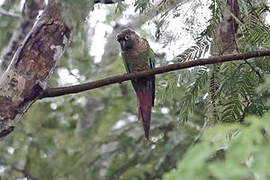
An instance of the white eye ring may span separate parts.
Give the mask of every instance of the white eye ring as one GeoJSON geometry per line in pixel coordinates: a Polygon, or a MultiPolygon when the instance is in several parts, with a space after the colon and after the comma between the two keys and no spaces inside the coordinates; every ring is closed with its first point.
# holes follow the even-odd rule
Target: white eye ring
{"type": "Polygon", "coordinates": [[[131,37],[128,35],[127,35],[125,36],[125,40],[127,40],[131,37]]]}

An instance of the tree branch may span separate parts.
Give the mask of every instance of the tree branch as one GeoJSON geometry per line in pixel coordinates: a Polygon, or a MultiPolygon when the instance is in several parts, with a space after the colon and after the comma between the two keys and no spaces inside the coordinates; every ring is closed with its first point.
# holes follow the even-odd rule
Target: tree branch
{"type": "MultiPolygon", "coordinates": [[[[68,45],[77,26],[84,21],[77,22],[76,18],[78,14],[82,18],[89,12],[91,8],[86,7],[79,11],[74,12],[72,9],[72,3],[68,2],[62,2],[58,0],[49,0],[47,6],[40,16],[31,30],[16,51],[9,66],[0,79],[0,138],[6,136],[13,131],[15,127],[29,107],[39,98],[40,93],[42,93],[46,86],[55,68],[56,63],[60,58],[68,45]]],[[[107,0],[101,1],[102,2],[110,2],[107,0]]],[[[41,0],[31,0],[37,2],[41,0]]],[[[33,15],[36,13],[32,13],[29,15],[33,15]]]]}
{"type": "Polygon", "coordinates": [[[224,56],[206,58],[202,59],[175,64],[172,64],[167,66],[156,68],[152,70],[125,74],[106,78],[92,82],[72,86],[64,87],[52,88],[48,88],[42,92],[43,93],[39,96],[39,100],[40,99],[51,97],[55,97],[70,94],[82,92],[88,90],[97,88],[116,83],[120,83],[129,80],[141,77],[143,77],[156,74],[161,74],[167,72],[198,66],[210,64],[222,63],[231,61],[242,60],[265,56],[270,56],[270,50],[266,50],[262,51],[258,51],[241,54],[228,55],[224,56]]]}
{"type": "Polygon", "coordinates": [[[8,68],[0,79],[0,137],[3,137],[12,132],[18,122],[29,107],[35,102],[39,95],[47,85],[48,80],[49,80],[57,62],[63,54],[71,39],[73,25],[69,24],[66,24],[62,13],[70,10],[68,8],[64,8],[63,4],[60,4],[55,1],[51,0],[45,9],[33,28],[24,40],[23,42],[17,50],[8,68]]]}
{"type": "Polygon", "coordinates": [[[109,4],[113,4],[116,3],[112,0],[94,0],[95,5],[97,3],[109,4]]]}
{"type": "Polygon", "coordinates": [[[21,16],[17,14],[10,12],[7,11],[2,8],[0,8],[0,15],[5,16],[16,19],[21,19],[21,16]]]}

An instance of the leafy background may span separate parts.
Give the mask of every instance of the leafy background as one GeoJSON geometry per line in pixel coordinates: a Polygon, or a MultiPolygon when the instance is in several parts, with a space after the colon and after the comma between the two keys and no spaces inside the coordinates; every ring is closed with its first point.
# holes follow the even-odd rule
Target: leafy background
{"type": "MultiPolygon", "coordinates": [[[[212,65],[172,72],[158,75],[156,79],[157,92],[156,103],[152,113],[151,142],[148,146],[145,142],[142,126],[137,121],[137,112],[135,94],[129,82],[108,86],[78,94],[42,100],[32,106],[14,132],[0,142],[0,179],[53,179],[57,180],[102,179],[216,179],[269,179],[268,163],[270,158],[268,151],[269,147],[270,114],[269,109],[270,82],[268,57],[255,59],[221,64],[215,77],[218,88],[215,93],[215,107],[209,95],[211,87],[211,72],[218,68],[212,65]],[[214,125],[207,128],[207,122],[215,122],[219,121],[214,125]]],[[[78,27],[71,44],[62,58],[50,82],[51,87],[74,84],[91,81],[125,72],[123,67],[117,42],[114,37],[122,28],[130,26],[149,41],[156,54],[157,66],[164,66],[171,63],[188,61],[216,54],[218,48],[215,42],[215,33],[222,16],[222,0],[205,1],[195,0],[191,2],[183,0],[160,1],[136,0],[134,1],[117,1],[112,5],[97,4],[95,5],[87,4],[92,10],[86,20],[76,16],[78,22],[85,21],[78,27]]],[[[264,0],[253,2],[238,0],[241,17],[237,37],[238,51],[242,53],[269,48],[269,26],[266,16],[269,10],[264,0]]],[[[8,43],[18,20],[0,15],[0,50],[2,51],[8,43]]],[[[22,13],[22,0],[5,0],[1,7],[18,14],[22,13]]]]}

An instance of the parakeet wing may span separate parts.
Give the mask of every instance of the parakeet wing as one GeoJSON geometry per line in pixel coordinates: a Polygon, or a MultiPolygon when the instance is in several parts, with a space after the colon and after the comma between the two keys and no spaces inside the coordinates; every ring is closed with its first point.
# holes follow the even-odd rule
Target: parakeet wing
{"type": "MultiPolygon", "coordinates": [[[[155,68],[155,56],[153,51],[150,47],[149,54],[149,64],[151,69],[155,68]]],[[[152,82],[152,88],[153,86],[152,91],[152,106],[154,106],[155,94],[155,78],[154,74],[151,78],[152,82]]]]}
{"type": "Polygon", "coordinates": [[[149,62],[151,69],[155,68],[155,57],[154,53],[152,49],[150,49],[149,52],[149,62]]]}
{"type": "Polygon", "coordinates": [[[128,74],[129,73],[131,72],[128,66],[126,59],[127,57],[126,58],[124,54],[122,54],[123,61],[125,68],[128,74]]]}

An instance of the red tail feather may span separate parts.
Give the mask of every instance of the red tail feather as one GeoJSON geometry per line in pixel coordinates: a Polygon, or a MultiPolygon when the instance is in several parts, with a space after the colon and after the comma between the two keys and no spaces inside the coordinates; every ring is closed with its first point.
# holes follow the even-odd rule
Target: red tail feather
{"type": "Polygon", "coordinates": [[[148,141],[149,139],[149,135],[151,119],[152,101],[152,89],[148,88],[144,88],[146,89],[141,89],[137,91],[138,110],[138,119],[142,121],[145,133],[145,137],[148,141]]]}
{"type": "Polygon", "coordinates": [[[146,78],[140,78],[133,80],[132,79],[132,84],[135,90],[137,95],[138,115],[138,120],[142,122],[145,134],[145,139],[146,137],[147,142],[149,142],[150,126],[151,120],[151,114],[152,106],[154,106],[155,90],[155,77],[153,76],[146,78]]]}

